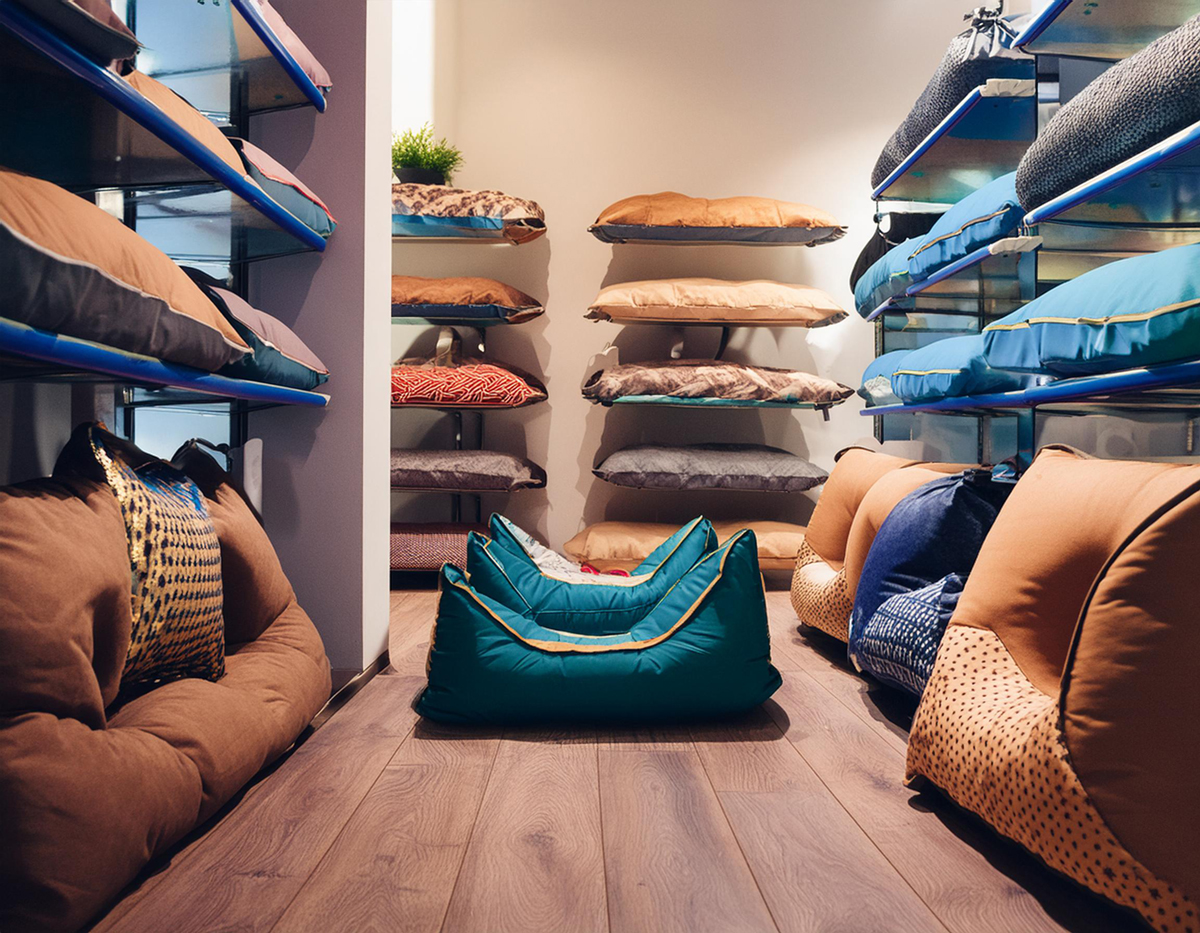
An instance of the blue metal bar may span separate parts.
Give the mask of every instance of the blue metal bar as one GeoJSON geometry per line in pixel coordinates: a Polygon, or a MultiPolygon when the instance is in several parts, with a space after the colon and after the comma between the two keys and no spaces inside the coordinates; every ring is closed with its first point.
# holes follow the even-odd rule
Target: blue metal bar
{"type": "Polygon", "coordinates": [[[260,13],[249,0],[231,0],[232,9],[242,16],[263,44],[318,112],[324,113],[327,105],[324,95],[303,70],[292,55],[265,21],[260,13]]]}
{"type": "Polygon", "coordinates": [[[912,285],[907,289],[905,294],[910,297],[915,296],[937,284],[942,282],[965,270],[981,263],[991,257],[990,244],[982,247],[954,262],[947,265],[933,273],[925,279],[912,285]]]}
{"type": "Polygon", "coordinates": [[[0,0],[0,24],[38,52],[84,82],[98,95],[163,141],[307,247],[322,252],[326,245],[325,239],[290,213],[244,176],[237,173],[218,156],[172,120],[115,73],[91,60],[11,0],[0,0]]]}
{"type": "Polygon", "coordinates": [[[982,97],[982,88],[976,88],[967,95],[943,120],[872,193],[872,199],[879,200],[890,187],[912,168],[915,163],[978,104],[982,97]]]}
{"type": "Polygon", "coordinates": [[[869,321],[873,321],[881,315],[892,310],[909,310],[907,309],[901,309],[894,296],[887,299],[883,302],[874,310],[868,314],[865,320],[869,321]]]}
{"type": "Polygon", "coordinates": [[[1055,0],[1031,19],[1013,41],[1013,47],[1021,48],[1037,39],[1058,17],[1071,4],[1073,0],[1055,0]]]}
{"type": "Polygon", "coordinates": [[[1090,200],[1122,184],[1140,173],[1157,167],[1168,161],[1186,153],[1200,145],[1200,122],[1184,130],[1036,208],[1027,214],[1023,221],[1027,227],[1052,220],[1090,200]]]}
{"type": "Polygon", "coordinates": [[[328,406],[329,396],[320,393],[226,377],[190,367],[35,328],[0,317],[0,350],[18,356],[57,365],[116,377],[115,381],[152,384],[191,390],[201,394],[280,405],[328,406]]]}

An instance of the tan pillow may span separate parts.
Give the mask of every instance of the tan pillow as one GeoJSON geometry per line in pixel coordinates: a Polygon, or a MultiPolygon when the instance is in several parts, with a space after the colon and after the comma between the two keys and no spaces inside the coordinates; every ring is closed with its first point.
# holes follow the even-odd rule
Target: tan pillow
{"type": "Polygon", "coordinates": [[[813,287],[762,280],[744,281],[727,281],[703,278],[682,278],[633,282],[612,285],[603,289],[589,308],[587,318],[594,320],[609,320],[621,323],[718,323],[813,327],[836,323],[846,317],[846,312],[826,293],[813,287]]]}
{"type": "Polygon", "coordinates": [[[0,315],[28,325],[211,371],[242,357],[250,348],[204,294],[165,254],[113,217],[91,203],[47,181],[0,168],[0,315]]]}
{"type": "Polygon", "coordinates": [[[814,245],[842,238],[846,229],[832,215],[812,206],[760,197],[734,197],[714,200],[690,197],[676,192],[630,196],[607,207],[589,229],[599,240],[610,242],[645,239],[658,240],[685,240],[693,242],[739,242],[784,243],[814,245]]]}
{"type": "Polygon", "coordinates": [[[392,312],[394,316],[411,315],[424,317],[452,316],[463,317],[468,315],[485,320],[491,317],[501,317],[506,323],[520,323],[542,314],[544,309],[538,301],[520,290],[494,279],[478,277],[429,278],[425,277],[394,275],[392,279],[392,312]],[[488,309],[494,309],[494,313],[486,313],[488,309]]]}
{"type": "MultiPolygon", "coordinates": [[[[565,543],[564,552],[573,562],[590,564],[602,572],[613,569],[633,570],[650,555],[652,551],[678,530],[678,526],[664,523],[606,521],[589,526],[565,543]]],[[[805,526],[783,522],[754,520],[714,522],[713,526],[719,541],[723,542],[738,531],[747,528],[755,532],[758,548],[759,564],[762,571],[790,571],[805,534],[805,526]]]]}

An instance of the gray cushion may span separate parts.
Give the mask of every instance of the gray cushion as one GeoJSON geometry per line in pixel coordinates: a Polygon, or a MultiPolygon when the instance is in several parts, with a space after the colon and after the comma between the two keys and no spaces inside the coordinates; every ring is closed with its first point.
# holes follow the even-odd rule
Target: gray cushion
{"type": "Polygon", "coordinates": [[[828,474],[805,459],[780,449],[761,445],[710,443],[678,447],[643,445],[626,448],[607,457],[593,472],[599,478],[616,485],[640,488],[671,489],[720,489],[780,492],[801,492],[826,482],[828,474]]]}
{"type": "Polygon", "coordinates": [[[508,492],[520,489],[545,487],[546,471],[530,461],[507,453],[483,450],[415,450],[394,448],[391,452],[391,484],[393,488],[508,492]]]}

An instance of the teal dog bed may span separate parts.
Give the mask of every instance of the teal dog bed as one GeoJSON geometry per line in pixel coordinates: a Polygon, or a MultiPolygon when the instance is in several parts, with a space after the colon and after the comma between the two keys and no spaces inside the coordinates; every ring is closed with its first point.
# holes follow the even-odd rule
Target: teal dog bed
{"type": "Polygon", "coordinates": [[[478,594],[490,598],[548,628],[565,629],[580,635],[606,635],[623,633],[640,620],[697,561],[717,548],[717,538],[708,519],[698,518],[687,524],[658,547],[630,576],[586,573],[565,558],[539,544],[531,536],[500,515],[493,515],[489,524],[490,540],[473,532],[468,540],[466,571],[471,586],[478,594]]]}
{"type": "Polygon", "coordinates": [[[429,654],[428,685],[415,704],[420,715],[439,721],[474,723],[678,721],[738,713],[763,703],[780,686],[780,676],[771,663],[766,607],[754,533],[741,530],[681,575],[665,594],[624,632],[595,636],[543,626],[532,618],[478,592],[462,571],[448,564],[440,572],[438,613],[429,654]]]}

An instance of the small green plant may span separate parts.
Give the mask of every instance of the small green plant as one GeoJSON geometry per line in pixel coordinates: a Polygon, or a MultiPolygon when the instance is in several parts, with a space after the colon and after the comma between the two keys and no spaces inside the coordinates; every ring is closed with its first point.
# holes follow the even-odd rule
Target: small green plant
{"type": "Polygon", "coordinates": [[[435,141],[432,125],[427,123],[418,130],[409,129],[393,136],[392,151],[393,170],[398,172],[402,168],[414,168],[441,173],[449,183],[452,176],[461,166],[464,160],[460,150],[449,143],[444,137],[435,141]]]}

